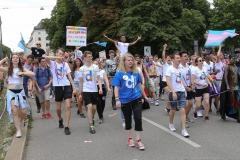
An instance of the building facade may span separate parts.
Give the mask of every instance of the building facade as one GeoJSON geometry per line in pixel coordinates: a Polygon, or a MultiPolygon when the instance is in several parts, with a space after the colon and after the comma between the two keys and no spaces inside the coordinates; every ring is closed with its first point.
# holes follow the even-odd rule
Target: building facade
{"type": "MultiPolygon", "coordinates": [[[[48,38],[48,35],[46,31],[42,26],[42,22],[45,20],[43,19],[37,24],[39,25],[35,26],[31,34],[31,36],[27,44],[27,46],[32,47],[36,47],[36,41],[40,41],[41,43],[41,48],[46,51],[44,52],[49,52],[49,42],[50,42],[48,38]]],[[[31,50],[27,50],[27,55],[31,54],[31,50]]]]}

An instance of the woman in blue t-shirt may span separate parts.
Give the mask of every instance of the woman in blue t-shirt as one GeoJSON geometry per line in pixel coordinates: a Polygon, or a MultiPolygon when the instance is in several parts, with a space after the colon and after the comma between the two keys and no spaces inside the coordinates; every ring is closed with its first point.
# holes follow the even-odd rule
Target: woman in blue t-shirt
{"type": "Polygon", "coordinates": [[[135,125],[136,137],[136,145],[140,150],[144,150],[145,148],[141,141],[141,136],[140,134],[142,130],[142,103],[141,99],[142,95],[147,101],[147,98],[145,94],[141,83],[142,81],[141,76],[138,71],[134,58],[131,54],[127,53],[121,58],[121,60],[116,73],[113,79],[112,84],[114,86],[115,86],[114,90],[116,102],[116,106],[121,109],[124,115],[126,124],[125,129],[127,130],[128,138],[128,144],[130,147],[134,147],[135,145],[131,135],[132,121],[132,111],[134,114],[135,125]]]}

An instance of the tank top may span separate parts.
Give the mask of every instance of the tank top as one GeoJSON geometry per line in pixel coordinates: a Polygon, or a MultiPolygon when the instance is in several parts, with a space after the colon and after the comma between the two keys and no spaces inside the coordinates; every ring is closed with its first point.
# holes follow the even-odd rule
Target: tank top
{"type": "Polygon", "coordinates": [[[11,84],[23,84],[23,77],[17,75],[18,72],[20,72],[22,71],[18,68],[13,68],[13,72],[12,76],[9,76],[8,79],[8,83],[11,84]]]}

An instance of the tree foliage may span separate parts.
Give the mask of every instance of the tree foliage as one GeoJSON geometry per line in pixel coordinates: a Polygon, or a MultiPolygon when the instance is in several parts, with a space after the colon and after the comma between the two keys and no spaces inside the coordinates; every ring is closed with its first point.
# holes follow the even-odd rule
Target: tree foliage
{"type": "Polygon", "coordinates": [[[3,52],[3,56],[4,58],[7,54],[10,58],[10,54],[12,54],[12,53],[11,49],[3,44],[2,45],[3,52]]]}
{"type": "MultiPolygon", "coordinates": [[[[237,34],[240,34],[240,0],[214,0],[213,4],[214,6],[214,8],[212,10],[212,16],[210,20],[211,24],[210,25],[212,30],[217,30],[236,29],[237,34]]],[[[240,47],[240,43],[239,45],[240,40],[240,36],[237,36],[233,38],[229,38],[224,42],[225,46],[231,46],[240,47]]]]}
{"type": "MultiPolygon", "coordinates": [[[[50,47],[54,49],[65,46],[66,40],[66,25],[72,25],[86,27],[88,28],[87,42],[90,43],[97,41],[107,41],[101,34],[105,33],[110,37],[114,39],[119,39],[120,35],[124,35],[127,37],[127,41],[134,41],[140,35],[144,38],[136,44],[128,49],[133,53],[143,54],[143,47],[148,45],[152,47],[152,54],[159,54],[163,44],[165,43],[169,44],[170,52],[176,49],[181,50],[183,49],[189,51],[193,50],[193,41],[198,40],[203,45],[205,41],[204,34],[209,27],[210,5],[206,0],[103,0],[58,0],[57,4],[52,12],[52,17],[44,22],[44,26],[47,30],[50,40],[51,40],[50,47]]],[[[87,49],[92,51],[97,54],[99,51],[104,49],[103,47],[95,45],[90,45],[81,49],[87,49]]],[[[115,49],[114,44],[110,43],[107,46],[106,50],[115,49]]]]}

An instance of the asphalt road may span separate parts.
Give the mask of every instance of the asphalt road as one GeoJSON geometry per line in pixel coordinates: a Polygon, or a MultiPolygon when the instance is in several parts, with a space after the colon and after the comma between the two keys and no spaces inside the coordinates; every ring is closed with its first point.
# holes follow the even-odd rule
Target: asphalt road
{"type": "MultiPolygon", "coordinates": [[[[58,129],[58,119],[55,110],[55,102],[51,99],[51,112],[54,119],[41,119],[41,114],[36,112],[36,108],[32,99],[31,101],[34,121],[33,122],[25,157],[26,160],[80,160],[165,160],[170,160],[174,159],[179,160],[235,160],[240,159],[239,155],[240,133],[240,124],[234,120],[229,118],[225,121],[221,120],[216,114],[214,109],[210,116],[210,122],[205,122],[202,117],[194,121],[194,123],[189,123],[190,128],[187,129],[190,136],[188,139],[181,136],[181,130],[180,113],[176,112],[174,120],[174,124],[177,131],[173,132],[169,131],[168,126],[168,117],[164,112],[165,102],[161,101],[159,106],[151,105],[151,109],[143,111],[143,124],[142,141],[146,147],[145,151],[139,151],[136,147],[132,148],[127,146],[127,136],[122,126],[120,110],[113,110],[111,107],[110,96],[108,96],[104,115],[105,120],[103,124],[96,124],[96,134],[89,134],[89,125],[86,118],[80,118],[77,114],[77,106],[72,102],[72,112],[70,124],[71,135],[66,136],[63,129],[58,129]],[[84,141],[93,141],[87,143],[84,141]]],[[[63,106],[63,120],[65,117],[65,109],[63,106]]],[[[98,121],[97,115],[95,116],[96,123],[98,121]]],[[[133,138],[135,136],[133,131],[133,138]]],[[[191,111],[191,117],[193,115],[191,111]]]]}

